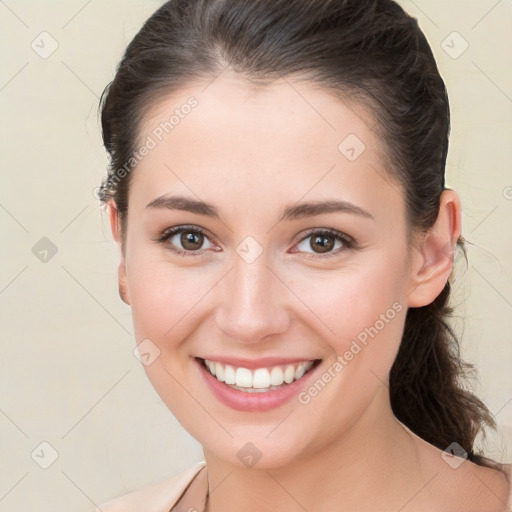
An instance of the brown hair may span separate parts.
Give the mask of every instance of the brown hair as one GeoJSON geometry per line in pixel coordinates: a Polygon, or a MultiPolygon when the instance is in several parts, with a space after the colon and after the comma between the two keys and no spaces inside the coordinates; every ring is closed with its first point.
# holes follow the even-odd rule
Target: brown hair
{"type": "MultiPolygon", "coordinates": [[[[137,147],[137,134],[144,116],[159,99],[198,79],[212,79],[228,66],[249,82],[262,85],[280,77],[297,76],[315,82],[327,90],[369,108],[375,120],[375,129],[387,150],[389,174],[403,186],[409,226],[417,232],[427,232],[437,218],[441,194],[445,187],[444,177],[450,126],[449,103],[445,86],[428,43],[416,20],[391,0],[173,0],[167,2],[150,17],[128,46],[111,83],[106,87],[100,103],[103,140],[110,157],[109,171],[100,188],[99,197],[104,203],[113,198],[117,206],[123,234],[127,227],[128,192],[134,164],[126,170],[126,166],[137,147]],[[125,171],[121,180],[118,172],[122,167],[125,171]]],[[[472,451],[475,437],[483,426],[496,426],[489,411],[479,399],[461,386],[460,380],[472,366],[461,361],[457,339],[447,322],[452,310],[448,305],[450,281],[430,305],[408,309],[403,339],[390,373],[390,397],[394,415],[419,436],[443,450],[456,441],[467,453],[470,460],[487,466],[492,463],[472,451]]],[[[458,249],[465,252],[462,236],[457,242],[458,249]]]]}

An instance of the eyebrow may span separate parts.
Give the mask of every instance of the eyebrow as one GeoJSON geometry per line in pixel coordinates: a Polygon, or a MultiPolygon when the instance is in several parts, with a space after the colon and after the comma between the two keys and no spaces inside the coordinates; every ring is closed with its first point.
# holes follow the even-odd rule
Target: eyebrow
{"type": "MultiPolygon", "coordinates": [[[[346,201],[338,200],[328,200],[324,201],[313,201],[297,204],[287,206],[278,221],[289,220],[293,220],[325,214],[338,212],[355,214],[367,218],[373,219],[373,215],[367,211],[356,205],[346,201]]],[[[214,205],[201,201],[192,199],[182,196],[173,196],[165,195],[157,198],[149,203],[145,208],[156,209],[163,209],[187,211],[193,213],[210,217],[220,219],[220,216],[217,209],[214,205]]]]}

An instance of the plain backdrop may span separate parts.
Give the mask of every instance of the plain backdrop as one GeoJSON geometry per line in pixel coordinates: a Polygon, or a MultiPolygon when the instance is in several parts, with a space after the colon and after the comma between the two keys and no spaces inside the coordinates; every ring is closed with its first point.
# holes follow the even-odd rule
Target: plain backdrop
{"type": "MultiPolygon", "coordinates": [[[[0,359],[0,511],[84,511],[105,500],[179,472],[203,458],[199,444],[188,435],[161,402],[132,351],[135,347],[130,310],[119,298],[117,283],[118,252],[94,191],[106,170],[106,156],[102,147],[97,112],[99,95],[110,80],[127,43],[161,2],[146,0],[0,0],[1,66],[0,72],[1,152],[0,224],[1,228],[0,291],[1,348],[0,359]]],[[[417,18],[431,45],[448,88],[452,110],[452,132],[446,184],[460,193],[463,209],[463,234],[469,242],[469,265],[457,259],[454,327],[462,337],[462,351],[466,360],[477,365],[479,379],[471,384],[494,414],[500,430],[487,439],[487,453],[499,461],[512,462],[512,381],[511,376],[512,286],[512,75],[510,63],[512,43],[512,2],[504,0],[400,0],[404,8],[417,18]]]]}

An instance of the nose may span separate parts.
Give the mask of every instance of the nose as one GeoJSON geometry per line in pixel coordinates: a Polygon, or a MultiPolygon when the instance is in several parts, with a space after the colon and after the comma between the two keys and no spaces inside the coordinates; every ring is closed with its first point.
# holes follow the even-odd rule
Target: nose
{"type": "Polygon", "coordinates": [[[222,287],[218,290],[219,296],[219,305],[216,311],[216,325],[225,335],[237,342],[247,344],[255,344],[286,331],[290,324],[290,313],[286,307],[286,288],[276,275],[275,270],[271,270],[264,252],[257,260],[249,263],[239,256],[235,255],[232,269],[222,281],[222,287]]]}

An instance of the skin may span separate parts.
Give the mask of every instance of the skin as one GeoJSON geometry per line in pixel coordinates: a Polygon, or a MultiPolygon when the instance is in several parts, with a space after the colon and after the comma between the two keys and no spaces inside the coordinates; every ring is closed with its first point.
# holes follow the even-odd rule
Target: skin
{"type": "MultiPolygon", "coordinates": [[[[121,226],[114,201],[108,204],[113,235],[120,247],[119,284],[123,299],[131,305],[137,343],[149,338],[161,353],[145,370],[152,384],[178,420],[203,445],[210,489],[215,489],[208,502],[208,511],[316,510],[400,511],[502,511],[508,486],[501,473],[466,461],[455,471],[441,459],[441,452],[404,428],[394,417],[389,401],[388,375],[401,340],[407,308],[428,305],[442,291],[453,266],[446,249],[461,233],[460,197],[452,190],[443,191],[437,223],[427,235],[408,240],[402,187],[385,172],[382,143],[372,129],[371,117],[360,108],[351,107],[309,83],[294,84],[284,79],[258,90],[227,70],[213,82],[193,83],[154,105],[141,126],[139,140],[143,142],[156,126],[193,95],[199,103],[135,168],[130,191],[126,243],[121,243],[121,226]],[[319,394],[306,405],[294,400],[267,412],[238,412],[217,401],[201,378],[193,358],[213,354],[251,359],[270,356],[322,359],[317,376],[327,370],[361,332],[395,304],[403,307],[319,394]],[[342,198],[371,213],[372,219],[343,211],[299,219],[278,221],[286,204],[342,198]],[[200,255],[178,255],[171,250],[171,242],[154,242],[168,227],[192,224],[207,231],[200,255]],[[183,211],[146,208],[151,201],[167,193],[215,204],[221,219],[183,211]],[[355,238],[356,248],[333,249],[327,258],[315,259],[311,229],[330,228],[355,238]],[[367,149],[352,163],[337,148],[349,134],[356,134],[367,149]],[[237,246],[250,235],[264,252],[250,264],[236,253],[237,246]],[[247,469],[236,454],[249,441],[263,454],[260,462],[247,469]]],[[[182,249],[179,234],[171,239],[182,249]]]]}

